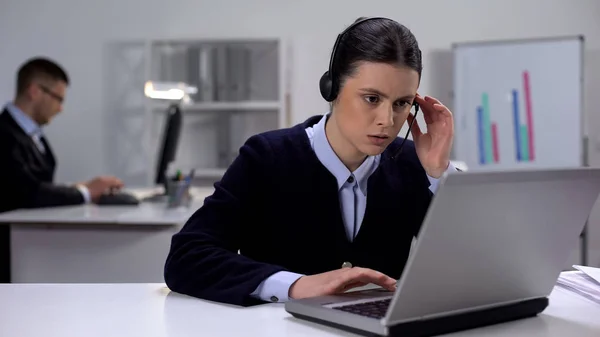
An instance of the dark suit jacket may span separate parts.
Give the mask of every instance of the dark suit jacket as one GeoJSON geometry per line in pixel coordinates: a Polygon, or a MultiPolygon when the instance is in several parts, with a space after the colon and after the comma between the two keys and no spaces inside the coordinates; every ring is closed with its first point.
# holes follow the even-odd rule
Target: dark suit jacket
{"type": "MultiPolygon", "coordinates": [[[[8,112],[5,110],[0,113],[0,213],[21,208],[31,208],[79,204],[84,202],[83,197],[76,187],[57,185],[53,183],[56,164],[51,148],[47,142],[43,139],[46,150],[44,154],[39,150],[30,136],[26,134],[8,112]]],[[[9,227],[0,225],[0,283],[10,282],[10,234],[9,227]]]]}
{"type": "Polygon", "coordinates": [[[25,133],[9,113],[5,110],[0,115],[0,200],[0,212],[23,208],[31,208],[80,204],[84,202],[83,196],[76,187],[53,184],[56,164],[52,150],[47,142],[43,140],[46,150],[44,154],[39,150],[31,137],[25,133]]]}

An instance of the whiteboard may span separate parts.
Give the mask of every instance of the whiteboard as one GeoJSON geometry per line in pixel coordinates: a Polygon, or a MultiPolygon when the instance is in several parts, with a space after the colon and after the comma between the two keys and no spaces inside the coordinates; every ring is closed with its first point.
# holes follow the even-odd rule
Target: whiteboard
{"type": "Polygon", "coordinates": [[[576,167],[583,165],[584,144],[582,95],[583,85],[583,37],[565,37],[529,40],[469,43],[453,45],[454,71],[454,108],[455,124],[454,159],[465,162],[470,171],[576,167]]]}

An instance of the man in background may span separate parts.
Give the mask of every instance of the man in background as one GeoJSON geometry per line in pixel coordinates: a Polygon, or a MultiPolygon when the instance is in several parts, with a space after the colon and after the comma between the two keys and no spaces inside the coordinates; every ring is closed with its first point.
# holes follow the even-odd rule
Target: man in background
{"type": "MultiPolygon", "coordinates": [[[[122,186],[122,182],[116,177],[106,176],[97,177],[89,181],[71,185],[54,183],[56,161],[51,148],[42,131],[42,127],[46,125],[61,111],[69,80],[67,73],[56,62],[43,58],[36,58],[28,61],[19,68],[16,83],[16,95],[14,101],[6,104],[0,112],[0,212],[23,208],[32,208],[83,204],[97,201],[103,193],[122,186]]],[[[0,282],[8,282],[7,268],[9,247],[8,226],[0,226],[0,282]]]]}

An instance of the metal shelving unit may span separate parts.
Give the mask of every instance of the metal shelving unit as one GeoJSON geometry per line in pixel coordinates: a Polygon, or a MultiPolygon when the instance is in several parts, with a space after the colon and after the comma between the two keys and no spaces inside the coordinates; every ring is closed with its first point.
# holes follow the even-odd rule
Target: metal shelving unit
{"type": "Polygon", "coordinates": [[[142,176],[145,185],[152,185],[159,140],[164,125],[164,118],[169,102],[153,100],[143,96],[143,89],[145,81],[166,82],[183,82],[198,89],[197,93],[190,96],[191,101],[180,105],[184,113],[183,128],[176,159],[171,170],[195,168],[197,177],[206,179],[207,184],[218,180],[235,157],[246,139],[256,133],[290,126],[291,118],[290,105],[291,43],[279,38],[249,39],[159,39],[142,41],[111,43],[108,61],[110,72],[106,81],[112,84],[107,87],[109,106],[107,117],[107,126],[115,130],[111,142],[107,147],[108,160],[113,162],[111,172],[140,184],[142,176]],[[114,82],[124,82],[119,86],[115,86],[114,82]]]}

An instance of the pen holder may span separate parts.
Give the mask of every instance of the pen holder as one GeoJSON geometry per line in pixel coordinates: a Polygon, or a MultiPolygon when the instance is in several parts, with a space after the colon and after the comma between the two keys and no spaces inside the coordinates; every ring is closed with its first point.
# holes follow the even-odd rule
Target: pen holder
{"type": "Polygon", "coordinates": [[[166,194],[168,198],[167,201],[167,208],[189,207],[192,199],[190,191],[190,186],[189,182],[183,181],[177,180],[179,181],[168,180],[166,186],[166,194]]]}

